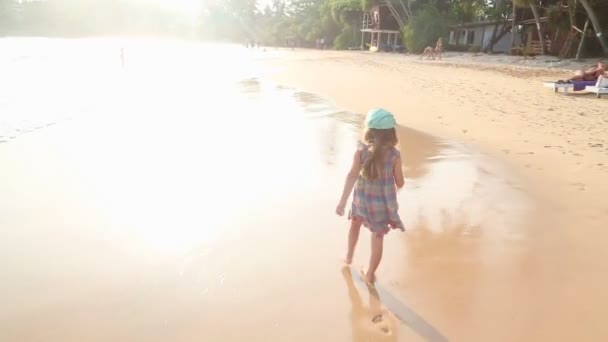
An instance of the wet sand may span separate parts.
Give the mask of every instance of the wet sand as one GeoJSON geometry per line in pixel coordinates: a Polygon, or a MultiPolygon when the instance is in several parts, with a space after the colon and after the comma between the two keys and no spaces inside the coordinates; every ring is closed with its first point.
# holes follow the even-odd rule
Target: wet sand
{"type": "MultiPolygon", "coordinates": [[[[487,70],[458,73],[448,81],[432,79],[433,86],[404,82],[394,75],[409,74],[410,81],[443,67],[411,64],[382,55],[353,58],[352,54],[297,52],[272,56],[272,68],[283,68],[274,78],[300,91],[253,78],[232,85],[231,81],[191,84],[192,79],[209,75],[209,70],[191,71],[182,63],[179,72],[147,73],[157,60],[121,76],[119,83],[106,79],[104,96],[87,115],[17,136],[0,145],[0,161],[4,176],[0,188],[0,258],[3,271],[0,287],[0,340],[19,341],[278,341],[408,341],[448,339],[452,341],[573,340],[603,340],[608,333],[601,321],[606,312],[606,267],[602,265],[606,213],[599,167],[577,172],[571,154],[556,155],[536,145],[546,133],[519,123],[540,120],[549,114],[514,111],[512,101],[496,102],[496,95],[450,85],[483,75],[498,79],[492,85],[509,84],[506,97],[532,90],[532,80],[519,80],[487,70]],[[396,112],[402,126],[398,130],[407,184],[399,198],[407,233],[392,232],[387,238],[376,291],[367,288],[339,263],[345,250],[348,221],[332,214],[361,129],[361,112],[380,102],[396,112]],[[576,175],[584,187],[563,183],[576,175]],[[501,108],[514,116],[513,122],[497,112],[501,108]],[[353,75],[353,82],[340,81],[338,75],[353,75]],[[368,91],[370,82],[377,82],[376,93],[368,91]],[[336,100],[336,105],[314,93],[336,100]]],[[[571,101],[589,107],[597,131],[602,129],[601,118],[583,96],[562,100],[539,89],[539,101],[571,101]]],[[[362,233],[352,272],[368,261],[369,233],[362,233]]],[[[595,150],[579,141],[577,152],[591,153],[595,150]]],[[[563,126],[580,124],[563,119],[563,126]]]]}
{"type": "MultiPolygon", "coordinates": [[[[360,116],[340,112],[330,115],[313,116],[308,122],[296,119],[290,136],[302,134],[304,146],[289,145],[302,153],[275,160],[273,154],[258,153],[247,172],[252,178],[233,185],[215,181],[239,176],[229,173],[217,178],[200,159],[172,155],[180,148],[189,156],[195,140],[153,142],[160,128],[152,124],[137,133],[138,143],[132,134],[136,122],[122,121],[123,127],[106,126],[116,122],[66,123],[13,140],[0,154],[11,184],[4,184],[3,222],[3,244],[5,309],[1,329],[6,339],[24,341],[189,340],[232,341],[296,340],[377,341],[423,340],[428,326],[439,329],[409,305],[435,301],[441,291],[435,292],[423,277],[417,282],[411,273],[436,263],[425,256],[429,249],[449,242],[444,229],[454,229],[452,236],[465,235],[473,248],[482,228],[499,230],[503,220],[526,221],[525,206],[515,215],[488,214],[482,199],[469,198],[466,188],[476,188],[490,196],[516,197],[504,205],[520,205],[527,197],[503,181],[501,164],[412,130],[400,128],[401,141],[417,141],[418,148],[402,147],[409,156],[406,166],[410,186],[401,195],[404,218],[417,244],[410,247],[405,235],[393,232],[387,242],[380,289],[394,297],[390,303],[341,270],[339,259],[344,251],[347,222],[333,216],[331,212],[360,127],[360,116]],[[449,199],[442,198],[440,189],[457,178],[464,188],[449,199]],[[302,174],[281,178],[276,174],[266,174],[267,168],[289,173],[292,165],[305,162],[302,174]],[[400,290],[421,288],[416,298],[401,297],[400,290]],[[114,133],[111,140],[98,143],[107,129],[114,133]],[[419,319],[406,316],[400,320],[394,314],[412,311],[419,319]],[[485,173],[478,171],[484,162],[492,169],[485,173]],[[409,201],[409,197],[426,197],[426,201],[409,201]],[[25,157],[35,157],[36,167],[25,157]],[[220,198],[215,204],[207,199],[220,198]]],[[[364,265],[368,252],[368,234],[363,234],[355,263],[364,265]]],[[[492,256],[492,251],[464,251],[458,246],[456,254],[492,256]]],[[[306,93],[294,93],[297,99],[323,101],[306,93]]],[[[488,235],[503,235],[498,230],[488,235]]]]}
{"type": "MultiPolygon", "coordinates": [[[[66,121],[16,137],[1,147],[0,159],[7,182],[1,182],[2,202],[0,255],[3,261],[1,337],[11,341],[105,341],[109,340],[184,341],[231,341],[304,340],[421,340],[419,326],[407,326],[381,304],[379,297],[341,271],[340,259],[344,251],[346,221],[334,216],[332,210],[361,127],[361,116],[343,112],[313,94],[303,93],[252,79],[222,90],[224,96],[230,94],[235,102],[227,106],[222,99],[205,101],[204,109],[231,112],[235,122],[228,130],[206,128],[207,117],[198,117],[197,94],[160,87],[167,97],[184,104],[182,112],[166,114],[163,99],[147,100],[154,88],[126,97],[116,97],[102,114],[66,121]],[[268,129],[270,123],[282,125],[282,130],[268,129]],[[133,111],[135,105],[147,108],[141,112],[133,111]]],[[[418,158],[408,163],[421,180],[433,167],[424,165],[428,155],[440,152],[442,144],[430,137],[404,128],[399,134],[405,140],[415,137],[422,143],[418,158]]],[[[406,259],[397,237],[387,244],[387,255],[403,268],[406,259]]],[[[359,261],[367,251],[367,244],[362,240],[359,261]]],[[[399,299],[392,301],[396,309],[405,307],[399,299]]],[[[417,203],[407,210],[420,210],[417,203]]],[[[412,226],[418,218],[411,216],[412,226]]]]}

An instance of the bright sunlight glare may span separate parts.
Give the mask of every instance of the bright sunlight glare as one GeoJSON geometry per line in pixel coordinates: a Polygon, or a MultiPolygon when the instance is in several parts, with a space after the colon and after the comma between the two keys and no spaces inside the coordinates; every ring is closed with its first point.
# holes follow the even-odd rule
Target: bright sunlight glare
{"type": "MultiPolygon", "coordinates": [[[[177,10],[184,13],[189,14],[196,15],[200,13],[200,10],[204,1],[198,0],[146,0],[144,1],[156,2],[161,6],[170,9],[177,10]]],[[[138,0],[143,1],[145,0],[138,0]]]]}

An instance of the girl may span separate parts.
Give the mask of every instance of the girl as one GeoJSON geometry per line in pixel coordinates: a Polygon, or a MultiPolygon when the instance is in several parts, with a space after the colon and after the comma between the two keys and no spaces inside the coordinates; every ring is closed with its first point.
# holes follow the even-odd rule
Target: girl
{"type": "Polygon", "coordinates": [[[362,224],[371,230],[371,253],[368,270],[361,273],[367,283],[372,284],[375,280],[375,274],[382,257],[384,235],[391,229],[399,228],[403,231],[404,227],[398,214],[398,205],[396,195],[397,189],[403,188],[404,182],[400,153],[395,147],[398,142],[395,127],[395,119],[391,113],[383,109],[373,109],[367,114],[366,123],[365,144],[361,143],[354,155],[352,167],[346,179],[341,199],[336,209],[336,215],[343,216],[346,204],[354,186],[354,192],[352,206],[349,213],[351,224],[348,241],[348,250],[345,260],[346,264],[351,264],[355,247],[358,240],[360,229],[362,224]]]}

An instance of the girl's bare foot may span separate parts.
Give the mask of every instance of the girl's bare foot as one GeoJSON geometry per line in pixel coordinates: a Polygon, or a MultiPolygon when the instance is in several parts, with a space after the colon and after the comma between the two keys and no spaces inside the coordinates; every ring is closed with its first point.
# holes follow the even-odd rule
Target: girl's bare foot
{"type": "Polygon", "coordinates": [[[352,257],[353,256],[349,257],[348,256],[343,259],[344,264],[350,266],[352,263],[352,257]]]}
{"type": "Polygon", "coordinates": [[[369,274],[363,267],[360,271],[360,275],[362,279],[367,285],[372,286],[373,286],[375,281],[376,281],[375,276],[374,274],[369,274]]]}
{"type": "Polygon", "coordinates": [[[343,265],[341,269],[341,271],[344,277],[347,277],[352,279],[350,267],[347,265],[343,265]]]}

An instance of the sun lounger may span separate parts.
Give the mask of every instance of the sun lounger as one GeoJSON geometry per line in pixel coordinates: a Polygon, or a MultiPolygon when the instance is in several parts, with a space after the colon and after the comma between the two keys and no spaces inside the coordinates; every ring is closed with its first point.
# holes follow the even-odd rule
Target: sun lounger
{"type": "Polygon", "coordinates": [[[600,97],[604,94],[608,94],[608,78],[601,76],[600,76],[597,81],[597,82],[594,86],[590,86],[585,89],[596,94],[597,94],[597,98],[602,98],[600,97]]]}
{"type": "Polygon", "coordinates": [[[595,86],[597,81],[574,81],[572,82],[566,82],[562,83],[558,82],[544,82],[544,86],[549,88],[553,88],[555,93],[557,93],[559,89],[563,89],[565,95],[567,95],[570,90],[577,91],[581,91],[586,89],[591,86],[595,86]]]}

